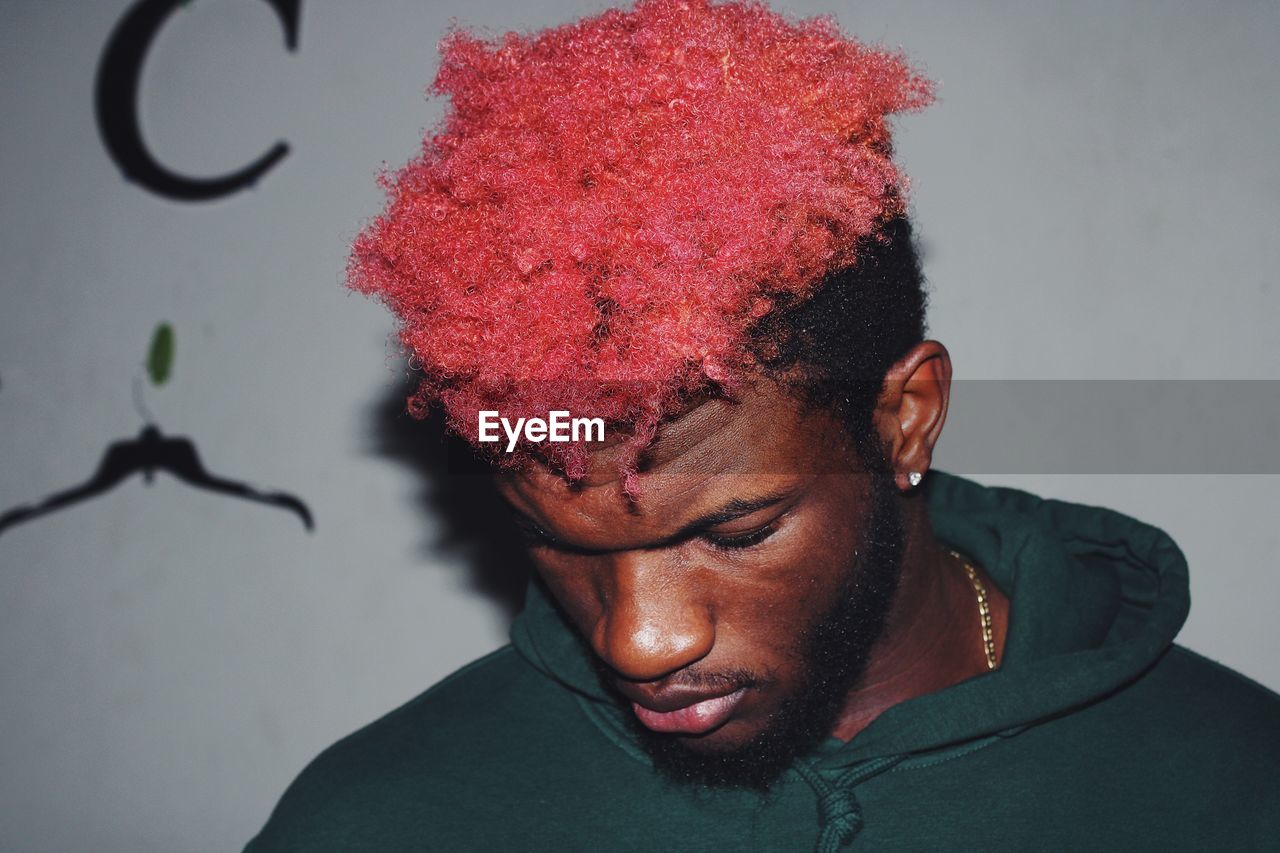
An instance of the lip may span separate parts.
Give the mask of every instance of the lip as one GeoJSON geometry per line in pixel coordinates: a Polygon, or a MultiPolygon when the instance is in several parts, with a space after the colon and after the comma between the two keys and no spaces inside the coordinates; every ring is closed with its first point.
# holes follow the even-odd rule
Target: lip
{"type": "Polygon", "coordinates": [[[633,701],[631,705],[634,713],[641,723],[654,732],[692,735],[705,734],[722,725],[727,721],[744,697],[748,688],[743,687],[727,695],[703,699],[669,711],[657,711],[633,701]]]}

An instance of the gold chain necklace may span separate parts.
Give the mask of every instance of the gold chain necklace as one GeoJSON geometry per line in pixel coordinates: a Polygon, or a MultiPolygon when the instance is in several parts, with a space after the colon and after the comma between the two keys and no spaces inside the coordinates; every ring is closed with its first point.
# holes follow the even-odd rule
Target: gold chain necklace
{"type": "Polygon", "coordinates": [[[975,568],[957,551],[949,549],[951,554],[960,561],[975,592],[977,599],[980,618],[982,642],[988,670],[995,670],[998,665],[995,648],[994,635],[987,591],[977,574],[975,568]]]}

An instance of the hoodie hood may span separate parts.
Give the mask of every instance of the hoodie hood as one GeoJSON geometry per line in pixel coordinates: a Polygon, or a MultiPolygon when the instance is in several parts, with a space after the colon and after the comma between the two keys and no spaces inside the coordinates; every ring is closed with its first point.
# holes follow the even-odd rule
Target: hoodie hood
{"type": "MultiPolygon", "coordinates": [[[[1159,529],[1109,509],[1040,498],[1016,489],[986,486],[934,470],[921,487],[936,538],[977,561],[1010,600],[1010,618],[1001,669],[891,707],[847,744],[832,738],[805,764],[802,775],[903,761],[913,754],[958,748],[991,736],[1012,734],[1041,721],[1094,702],[1136,679],[1168,649],[1190,609],[1186,560],[1171,538],[1159,529]]],[[[592,653],[538,584],[534,583],[512,633],[513,646],[537,669],[576,694],[590,717],[628,753],[644,758],[627,724],[628,711],[604,688],[592,663],[592,653]]]]}

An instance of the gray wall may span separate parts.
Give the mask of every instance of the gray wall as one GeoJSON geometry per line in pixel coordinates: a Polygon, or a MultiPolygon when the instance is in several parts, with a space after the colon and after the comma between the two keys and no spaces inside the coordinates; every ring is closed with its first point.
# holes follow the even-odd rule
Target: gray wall
{"type": "MultiPolygon", "coordinates": [[[[382,309],[340,288],[347,244],[362,220],[378,211],[377,166],[404,162],[442,107],[422,97],[448,17],[499,29],[549,25],[603,7],[597,3],[304,2],[299,51],[286,53],[276,16],[257,0],[201,0],[172,18],[149,56],[142,93],[144,128],[154,151],[175,169],[208,174],[235,168],[285,138],[293,152],[253,190],[204,205],[166,201],[126,183],[100,144],[92,112],[94,73],[104,42],[130,3],[8,0],[0,8],[0,105],[2,112],[0,231],[0,511],[84,480],[110,440],[134,435],[143,422],[130,396],[153,327],[164,319],[177,329],[177,360],[170,384],[145,390],[145,403],[167,433],[192,436],[210,470],[301,495],[318,519],[313,535],[283,511],[197,492],[163,476],[148,487],[136,478],[97,500],[8,530],[0,538],[0,850],[236,850],[260,825],[285,785],[318,750],[505,640],[504,611],[470,587],[466,557],[434,547],[442,524],[424,503],[422,477],[381,448],[380,432],[405,376],[382,309]]],[[[797,14],[834,10],[849,32],[906,48],[941,85],[938,105],[899,122],[899,141],[933,285],[932,331],[951,348],[960,379],[1279,379],[1276,214],[1280,208],[1279,5],[1262,2],[828,2],[785,3],[797,14]]],[[[962,471],[983,480],[1120,509],[1171,531],[1192,562],[1194,608],[1181,640],[1274,688],[1279,687],[1276,555],[1280,550],[1274,423],[1248,409],[1246,438],[1228,442],[1251,476],[1193,462],[1140,471],[1088,464],[962,471]]],[[[1087,408],[1050,418],[1033,433],[1047,451],[1097,419],[1087,408]]],[[[1176,427],[1212,447],[1225,412],[1188,407],[1176,427]]],[[[1110,417],[1141,418],[1140,394],[1107,410],[1110,417]]]]}

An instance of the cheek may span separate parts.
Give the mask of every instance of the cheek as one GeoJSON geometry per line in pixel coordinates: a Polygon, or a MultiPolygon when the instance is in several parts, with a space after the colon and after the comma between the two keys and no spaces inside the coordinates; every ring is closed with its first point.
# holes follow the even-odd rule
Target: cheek
{"type": "Polygon", "coordinates": [[[772,666],[782,666],[784,659],[795,658],[808,631],[831,611],[853,565],[853,538],[844,533],[829,535],[816,518],[812,523],[800,523],[784,537],[781,533],[756,553],[738,558],[736,566],[721,573],[724,585],[717,609],[717,642],[736,657],[767,656],[772,666]]]}
{"type": "Polygon", "coordinates": [[[581,561],[557,555],[549,557],[540,555],[536,551],[531,555],[538,576],[554,599],[578,629],[586,633],[599,620],[603,607],[597,588],[592,581],[592,572],[588,566],[575,564],[581,561]]]}

